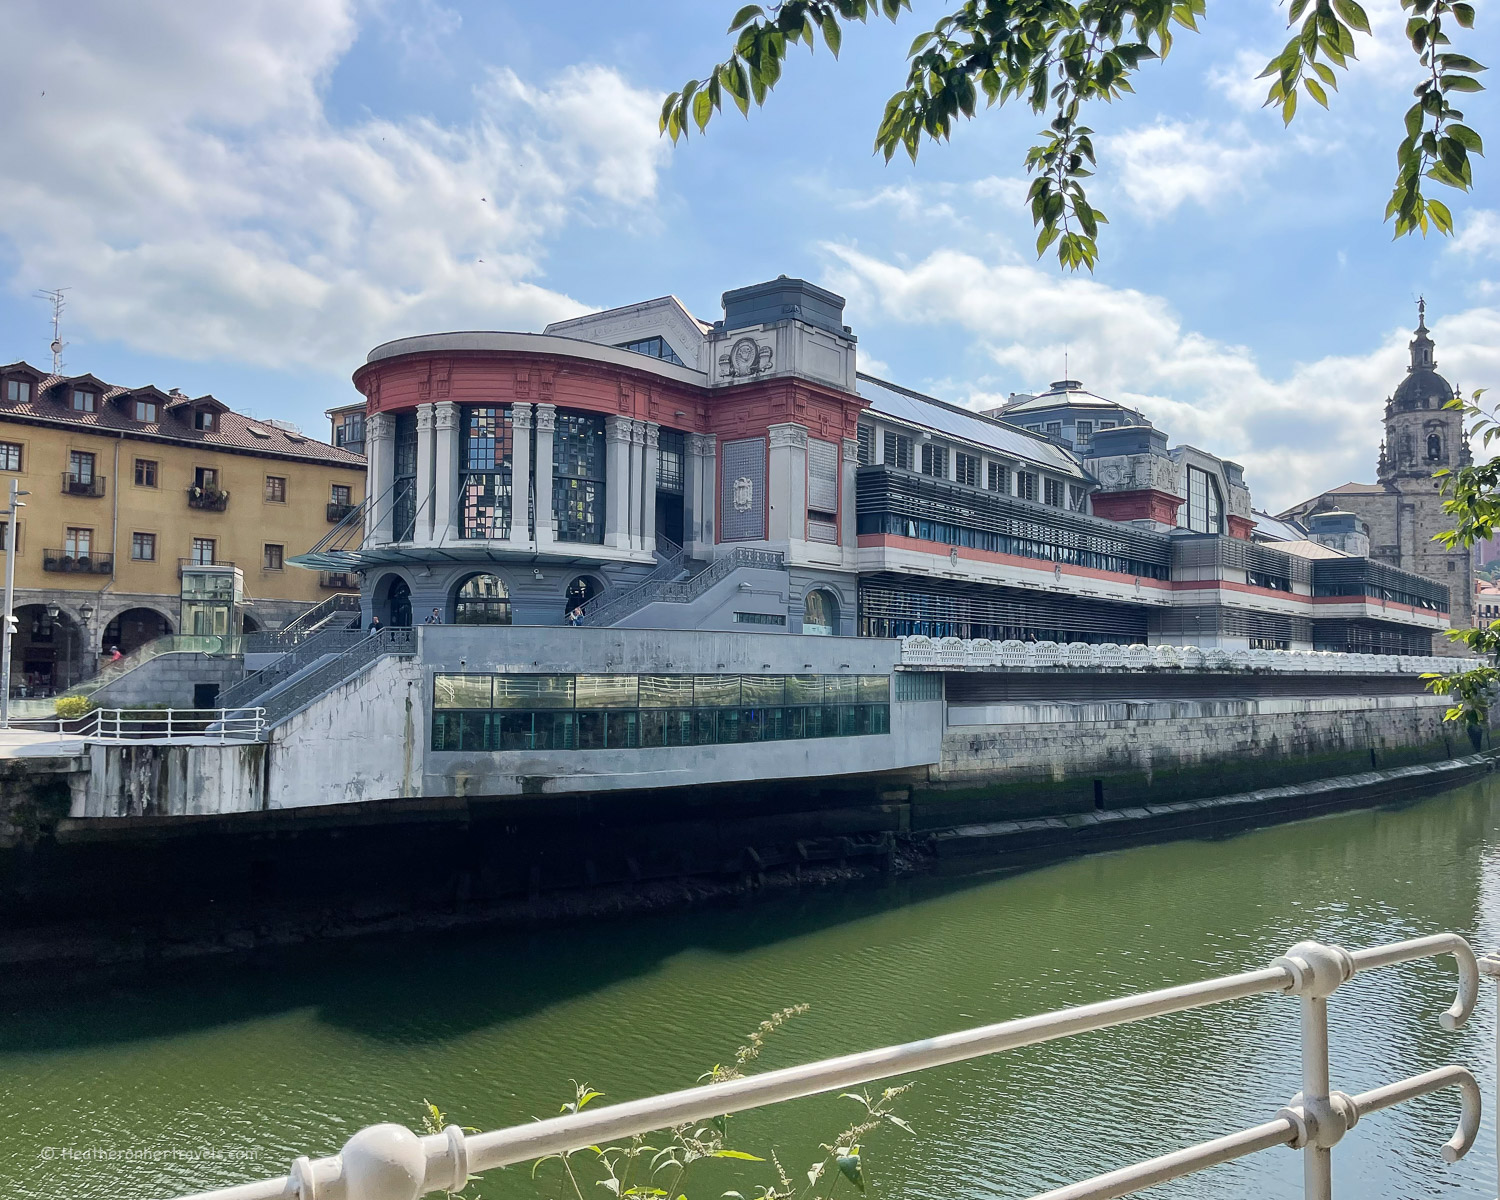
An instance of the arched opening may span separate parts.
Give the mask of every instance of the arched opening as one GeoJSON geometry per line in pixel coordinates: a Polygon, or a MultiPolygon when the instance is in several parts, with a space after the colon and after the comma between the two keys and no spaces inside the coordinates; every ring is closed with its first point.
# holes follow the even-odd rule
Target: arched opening
{"type": "Polygon", "coordinates": [[[110,655],[113,649],[118,649],[123,656],[158,638],[172,634],[172,626],[167,617],[154,609],[139,607],[126,610],[111,620],[106,627],[99,647],[105,655],[110,655]]]}
{"type": "Polygon", "coordinates": [[[829,590],[819,588],[812,591],[805,597],[802,633],[823,636],[833,636],[838,633],[839,619],[839,606],[837,598],[829,590]]]}
{"type": "Polygon", "coordinates": [[[410,627],[412,623],[412,610],[410,586],[404,578],[394,573],[385,576],[378,581],[372,595],[372,614],[386,627],[410,627]]]}
{"type": "Polygon", "coordinates": [[[1427,439],[1427,457],[1429,461],[1439,461],[1442,457],[1442,445],[1440,436],[1436,434],[1430,434],[1427,439]]]}
{"type": "Polygon", "coordinates": [[[583,609],[604,591],[603,585],[593,576],[581,575],[570,581],[565,594],[564,616],[570,616],[576,610],[583,609]]]}
{"type": "Polygon", "coordinates": [[[18,605],[14,611],[17,627],[11,646],[11,696],[20,698],[53,696],[94,672],[93,656],[88,654],[79,625],[56,605],[18,605]]]}
{"type": "Polygon", "coordinates": [[[247,612],[242,615],[241,623],[242,625],[242,633],[247,634],[260,632],[264,629],[261,622],[247,612]]]}
{"type": "Polygon", "coordinates": [[[479,574],[470,577],[457,589],[454,602],[454,623],[462,625],[511,625],[511,604],[506,586],[496,575],[479,574]]]}

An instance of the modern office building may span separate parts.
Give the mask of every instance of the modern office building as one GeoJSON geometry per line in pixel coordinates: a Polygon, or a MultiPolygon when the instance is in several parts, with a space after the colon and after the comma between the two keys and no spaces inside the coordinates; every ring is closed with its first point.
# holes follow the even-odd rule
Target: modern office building
{"type": "Polygon", "coordinates": [[[890,637],[911,634],[1001,640],[1424,652],[1448,622],[1447,588],[1340,547],[1329,529],[1278,546],[1256,540],[1250,490],[1239,465],[1188,446],[1175,447],[1141,415],[1066,380],[988,416],[862,373],[842,297],[800,280],[784,278],[724,293],[722,320],[700,321],[672,296],[552,324],[542,334],[465,332],[411,337],[376,347],[353,377],[364,401],[371,501],[297,561],[315,569],[359,574],[367,616],[385,623],[577,624],[890,637]]]}
{"type": "Polygon", "coordinates": [[[117,646],[124,653],[164,633],[223,634],[277,626],[329,594],[329,578],[288,567],[289,560],[364,501],[364,458],[301,434],[287,425],[248,418],[209,395],[194,398],[153,387],[121,387],[87,374],[60,378],[19,361],[0,368],[0,490],[7,493],[13,477],[28,494],[17,528],[16,599],[18,634],[13,643],[12,680],[16,691],[51,692],[90,675],[99,655],[117,646]]]}

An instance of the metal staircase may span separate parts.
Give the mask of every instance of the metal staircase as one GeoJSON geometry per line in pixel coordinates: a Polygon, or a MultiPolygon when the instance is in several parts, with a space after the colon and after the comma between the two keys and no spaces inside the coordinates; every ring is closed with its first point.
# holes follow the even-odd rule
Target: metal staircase
{"type": "Polygon", "coordinates": [[[610,625],[652,603],[688,603],[697,599],[740,567],[782,571],[786,569],[782,552],[736,546],[732,551],[685,577],[686,563],[679,555],[676,569],[668,575],[665,562],[640,584],[596,609],[586,610],[581,625],[594,626],[610,625]]]}

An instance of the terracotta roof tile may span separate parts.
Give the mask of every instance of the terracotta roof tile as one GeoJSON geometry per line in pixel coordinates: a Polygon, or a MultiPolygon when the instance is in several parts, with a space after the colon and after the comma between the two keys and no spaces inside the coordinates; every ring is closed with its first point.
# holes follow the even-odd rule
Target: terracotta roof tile
{"type": "Polygon", "coordinates": [[[5,416],[108,433],[126,432],[148,439],[327,463],[357,469],[366,467],[365,457],[233,411],[212,396],[190,397],[163,393],[151,386],[131,388],[103,383],[91,375],[61,376],[39,372],[23,362],[0,368],[0,373],[23,370],[42,376],[28,403],[12,404],[0,399],[0,420],[5,416]],[[144,393],[159,401],[159,421],[139,422],[122,412],[115,400],[144,393]],[[72,383],[97,384],[100,394],[94,413],[74,412],[71,407],[66,385],[72,383]],[[211,405],[220,413],[217,430],[197,430],[186,417],[188,411],[199,405],[211,405]],[[167,395],[165,405],[157,398],[167,395]]]}

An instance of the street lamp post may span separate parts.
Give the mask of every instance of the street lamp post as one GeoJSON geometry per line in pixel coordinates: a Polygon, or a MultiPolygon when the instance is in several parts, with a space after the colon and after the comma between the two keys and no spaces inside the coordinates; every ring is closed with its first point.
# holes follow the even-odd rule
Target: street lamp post
{"type": "Polygon", "coordinates": [[[6,513],[5,577],[3,614],[0,618],[0,728],[8,728],[11,673],[12,643],[15,630],[14,603],[14,567],[19,509],[25,506],[19,497],[31,494],[20,489],[18,479],[13,477],[10,482],[9,503],[6,513]]]}

